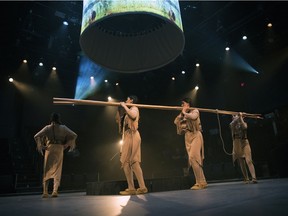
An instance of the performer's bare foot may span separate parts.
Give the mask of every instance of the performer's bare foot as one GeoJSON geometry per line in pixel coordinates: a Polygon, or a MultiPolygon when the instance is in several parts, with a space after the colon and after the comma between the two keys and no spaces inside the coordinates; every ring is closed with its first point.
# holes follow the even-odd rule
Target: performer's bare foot
{"type": "Polygon", "coordinates": [[[125,189],[124,191],[120,191],[119,194],[122,195],[135,195],[136,194],[136,190],[134,189],[125,189]]]}
{"type": "Polygon", "coordinates": [[[51,196],[53,198],[54,198],[58,197],[58,193],[54,191],[53,192],[51,196]]]}
{"type": "Polygon", "coordinates": [[[141,194],[145,194],[148,193],[148,189],[146,188],[138,188],[136,192],[137,195],[141,194]]]}
{"type": "Polygon", "coordinates": [[[197,184],[193,185],[190,189],[195,190],[199,190],[203,189],[207,187],[207,183],[206,185],[202,184],[204,185],[196,183],[197,184]]]}
{"type": "Polygon", "coordinates": [[[48,198],[49,197],[48,193],[43,193],[42,198],[48,198]]]}

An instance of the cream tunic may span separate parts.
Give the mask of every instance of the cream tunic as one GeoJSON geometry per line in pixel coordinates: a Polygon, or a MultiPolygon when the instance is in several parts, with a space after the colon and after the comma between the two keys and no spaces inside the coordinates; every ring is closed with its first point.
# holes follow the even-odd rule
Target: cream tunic
{"type": "Polygon", "coordinates": [[[204,143],[202,134],[202,130],[199,111],[198,109],[194,109],[187,113],[183,114],[182,112],[175,118],[174,122],[177,128],[177,134],[181,135],[185,134],[185,145],[189,159],[189,163],[193,170],[196,182],[196,184],[207,185],[206,179],[203,170],[204,148],[204,143]]]}
{"type": "Polygon", "coordinates": [[[131,164],[135,162],[141,162],[141,138],[140,134],[138,130],[139,115],[139,111],[137,107],[131,107],[129,112],[131,112],[135,118],[134,120],[127,115],[125,116],[123,130],[124,130],[123,135],[123,143],[121,155],[120,160],[123,165],[126,161],[127,162],[131,164]]]}
{"type": "Polygon", "coordinates": [[[249,160],[250,161],[252,161],[252,157],[251,150],[250,146],[249,141],[247,138],[247,130],[248,126],[247,123],[242,120],[243,119],[237,118],[239,119],[235,119],[230,123],[231,133],[232,131],[233,145],[233,152],[232,159],[233,157],[233,162],[235,162],[235,160],[241,158],[245,158],[249,160]]]}

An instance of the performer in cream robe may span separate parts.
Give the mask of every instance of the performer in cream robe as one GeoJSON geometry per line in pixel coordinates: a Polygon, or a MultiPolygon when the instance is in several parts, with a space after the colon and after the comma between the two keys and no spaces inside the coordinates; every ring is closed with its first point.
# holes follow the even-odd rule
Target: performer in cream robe
{"type": "Polygon", "coordinates": [[[142,169],[140,165],[141,161],[141,138],[140,134],[138,130],[138,123],[140,115],[139,114],[139,109],[135,106],[128,108],[125,104],[136,103],[137,101],[137,97],[132,95],[127,98],[126,103],[122,102],[120,104],[125,110],[125,115],[118,115],[117,123],[121,122],[120,117],[124,118],[123,120],[123,124],[121,129],[122,133],[122,139],[123,143],[121,152],[120,161],[125,174],[128,186],[126,190],[120,192],[121,195],[125,195],[144,194],[148,192],[148,190],[145,185],[142,169]],[[133,178],[133,172],[137,179],[139,187],[136,191],[133,178]]]}
{"type": "Polygon", "coordinates": [[[232,152],[233,163],[237,160],[242,172],[244,179],[244,183],[250,183],[249,178],[246,166],[247,163],[252,179],[252,183],[257,183],[257,182],[254,165],[253,164],[251,150],[248,138],[247,137],[247,130],[248,126],[246,122],[244,120],[241,112],[237,115],[233,116],[232,122],[230,123],[231,133],[232,131],[233,147],[233,154],[232,152]]]}
{"type": "Polygon", "coordinates": [[[47,125],[34,136],[34,138],[37,144],[37,149],[40,154],[43,155],[43,149],[45,152],[44,156],[43,179],[43,193],[42,198],[48,198],[48,188],[49,180],[52,179],[54,180],[53,188],[52,197],[58,197],[58,188],[60,185],[62,172],[63,156],[63,151],[68,147],[70,147],[69,151],[72,151],[75,147],[75,141],[78,135],[66,126],[61,123],[60,116],[58,113],[51,113],[51,124],[47,125]]]}
{"type": "Polygon", "coordinates": [[[193,170],[196,182],[194,186],[191,187],[191,189],[196,190],[203,189],[207,187],[207,183],[204,174],[203,170],[204,148],[204,144],[200,119],[199,110],[197,109],[189,110],[192,102],[191,98],[186,98],[182,100],[182,106],[183,108],[181,113],[175,118],[174,122],[177,128],[177,134],[185,136],[185,145],[189,159],[189,163],[193,170]]]}

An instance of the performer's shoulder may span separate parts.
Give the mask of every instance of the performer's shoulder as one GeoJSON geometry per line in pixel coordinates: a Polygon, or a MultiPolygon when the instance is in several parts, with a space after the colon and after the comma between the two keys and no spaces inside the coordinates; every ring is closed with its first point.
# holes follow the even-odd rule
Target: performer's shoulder
{"type": "Polygon", "coordinates": [[[131,109],[139,111],[138,107],[136,106],[132,106],[131,109]]]}
{"type": "Polygon", "coordinates": [[[195,108],[191,110],[193,111],[191,112],[195,112],[199,113],[199,109],[195,108]]]}

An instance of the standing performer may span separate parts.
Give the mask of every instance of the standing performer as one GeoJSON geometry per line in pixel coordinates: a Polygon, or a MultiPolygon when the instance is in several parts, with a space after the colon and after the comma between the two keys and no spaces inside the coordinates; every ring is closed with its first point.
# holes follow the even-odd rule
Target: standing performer
{"type": "MultiPolygon", "coordinates": [[[[124,108],[125,114],[121,113],[121,109],[118,109],[118,115],[117,113],[118,118],[116,121],[122,128],[118,129],[121,131],[123,143],[120,157],[121,167],[124,171],[128,185],[128,188],[125,190],[120,192],[121,195],[127,195],[144,194],[148,192],[148,190],[145,185],[142,169],[140,165],[141,161],[141,138],[140,134],[138,130],[138,122],[140,117],[139,113],[139,109],[135,106],[128,108],[124,102],[121,102],[120,105],[124,108]],[[133,178],[133,172],[137,179],[139,187],[136,191],[133,178]],[[121,122],[121,117],[123,117],[123,125],[121,122]]],[[[127,98],[126,103],[129,104],[133,103],[137,103],[137,96],[132,95],[127,98]]]]}
{"type": "Polygon", "coordinates": [[[203,170],[204,148],[204,142],[203,140],[201,124],[199,110],[195,109],[189,110],[190,106],[192,106],[192,98],[184,98],[182,101],[182,106],[183,108],[181,113],[175,118],[174,122],[177,128],[177,134],[181,135],[185,134],[185,144],[187,152],[189,159],[189,163],[193,170],[196,182],[191,188],[193,190],[198,190],[203,189],[207,187],[207,183],[204,174],[203,170]]]}
{"type": "Polygon", "coordinates": [[[257,183],[257,182],[254,165],[253,164],[250,145],[247,136],[247,128],[248,128],[247,124],[244,120],[241,111],[238,115],[234,115],[231,124],[230,122],[231,133],[232,131],[233,147],[233,164],[237,158],[238,162],[238,163],[241,169],[244,179],[244,183],[249,183],[249,177],[247,172],[246,163],[248,166],[249,170],[252,177],[252,183],[257,183]]]}
{"type": "Polygon", "coordinates": [[[60,116],[58,113],[52,113],[50,118],[51,122],[50,125],[47,125],[34,136],[34,138],[37,144],[37,149],[39,153],[43,156],[43,150],[45,150],[44,162],[43,177],[43,193],[42,198],[48,198],[48,189],[49,179],[53,179],[54,181],[52,197],[58,197],[58,188],[60,184],[62,172],[63,156],[63,151],[68,147],[70,147],[69,151],[72,151],[75,147],[75,141],[77,137],[77,134],[61,123],[60,116]]]}

